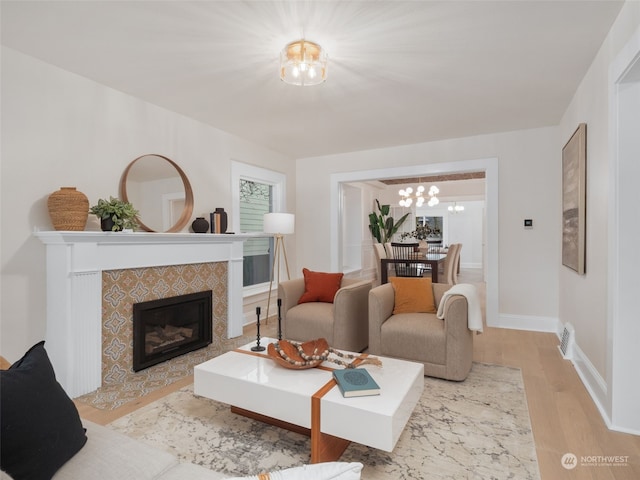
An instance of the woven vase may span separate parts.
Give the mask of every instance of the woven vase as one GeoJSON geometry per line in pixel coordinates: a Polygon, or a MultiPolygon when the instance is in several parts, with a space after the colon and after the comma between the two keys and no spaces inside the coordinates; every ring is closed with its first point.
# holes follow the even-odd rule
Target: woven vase
{"type": "Polygon", "coordinates": [[[76,187],[61,187],[61,189],[51,194],[48,198],[47,203],[50,217],[55,230],[72,231],[83,231],[87,222],[89,211],[89,203],[88,199],[83,193],[76,190],[76,187]]]}

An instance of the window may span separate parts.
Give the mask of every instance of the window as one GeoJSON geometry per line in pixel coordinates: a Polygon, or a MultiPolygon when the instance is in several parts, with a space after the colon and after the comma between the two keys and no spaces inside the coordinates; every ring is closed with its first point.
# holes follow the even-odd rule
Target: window
{"type": "MultiPolygon", "coordinates": [[[[233,211],[239,213],[233,217],[234,230],[244,233],[263,231],[263,214],[271,212],[284,212],[285,198],[285,175],[277,172],[237,162],[232,162],[232,179],[233,211]]],[[[249,287],[258,291],[268,289],[273,261],[274,239],[270,237],[263,237],[246,240],[243,246],[243,284],[246,294],[249,287]]]]}
{"type": "MultiPolygon", "coordinates": [[[[263,232],[263,215],[272,211],[272,193],[273,189],[271,185],[241,178],[239,183],[240,193],[240,231],[245,232],[263,232]]],[[[270,253],[273,249],[273,238],[256,238],[247,240],[244,244],[243,253],[243,286],[251,286],[270,281],[270,253]]]]}

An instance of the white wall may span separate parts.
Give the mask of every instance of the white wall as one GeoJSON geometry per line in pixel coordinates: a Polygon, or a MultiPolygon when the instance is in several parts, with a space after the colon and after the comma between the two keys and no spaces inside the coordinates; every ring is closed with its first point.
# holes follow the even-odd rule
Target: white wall
{"type": "MultiPolygon", "coordinates": [[[[0,353],[11,361],[17,360],[25,350],[45,336],[45,265],[44,246],[32,234],[33,229],[52,230],[46,204],[48,195],[63,186],[74,186],[87,195],[92,206],[101,197],[117,196],[120,177],[128,163],[142,154],[157,153],[171,158],[184,170],[192,185],[195,201],[193,216],[206,216],[217,207],[224,207],[232,219],[230,173],[231,159],[269,168],[287,174],[290,178],[288,185],[293,186],[294,162],[281,155],[196,121],[147,103],[4,47],[1,53],[2,68],[1,223],[2,268],[0,332],[0,353]]],[[[287,196],[287,211],[295,211],[295,192],[291,189],[287,196]]],[[[99,229],[98,222],[91,218],[87,229],[99,229]]]]}
{"type": "Polygon", "coordinates": [[[296,217],[299,228],[297,238],[297,273],[304,267],[320,270],[330,268],[329,209],[329,191],[330,175],[335,173],[364,171],[397,166],[432,164],[495,157],[499,158],[499,246],[499,267],[500,271],[499,312],[518,323],[536,325],[553,323],[558,318],[558,269],[561,225],[560,202],[560,152],[557,148],[557,129],[552,127],[442,141],[303,159],[297,160],[296,188],[297,210],[305,213],[296,217]],[[535,229],[525,231],[521,225],[524,218],[534,218],[535,229]]]}
{"type": "Polygon", "coordinates": [[[342,245],[343,249],[342,255],[343,263],[343,269],[345,272],[361,270],[362,266],[362,248],[363,230],[361,222],[364,214],[363,211],[361,190],[353,186],[345,185],[342,191],[342,201],[344,216],[343,214],[341,228],[345,240],[342,245]]]}
{"type": "Polygon", "coordinates": [[[466,202],[458,202],[459,205],[463,205],[465,210],[456,214],[449,213],[447,209],[447,204],[443,202],[442,213],[445,224],[445,238],[447,244],[457,243],[461,243],[463,247],[460,253],[460,263],[462,268],[483,268],[483,229],[484,201],[468,201],[466,202]]]}
{"type": "MultiPolygon", "coordinates": [[[[557,149],[561,148],[581,122],[587,123],[587,199],[586,274],[582,276],[559,264],[559,284],[562,295],[560,301],[560,319],[562,323],[571,323],[575,327],[577,348],[575,362],[579,373],[606,418],[612,419],[611,397],[618,394],[612,390],[614,375],[635,388],[634,399],[636,413],[640,395],[637,366],[640,362],[640,355],[635,337],[635,358],[633,362],[607,366],[607,359],[616,347],[611,341],[611,330],[607,324],[613,320],[607,309],[609,298],[614,292],[610,290],[608,273],[610,268],[608,234],[612,218],[617,212],[611,210],[610,200],[616,195],[615,184],[609,177],[612,166],[611,152],[614,132],[610,127],[610,88],[609,75],[612,64],[625,45],[640,25],[640,1],[626,2],[597,55],[576,92],[560,123],[557,149]]],[[[633,210],[636,218],[630,221],[637,223],[637,203],[633,210]]],[[[640,130],[640,125],[631,125],[637,135],[640,130]]],[[[636,425],[631,428],[640,433],[640,425],[636,425]]],[[[625,420],[621,420],[619,427],[625,429],[625,420]]],[[[634,258],[626,258],[622,262],[633,262],[634,258]]]]}
{"type": "Polygon", "coordinates": [[[640,176],[640,137],[637,132],[640,127],[640,26],[630,43],[633,47],[634,64],[631,72],[627,69],[631,55],[625,54],[620,56],[619,68],[612,70],[612,85],[616,86],[612,103],[617,112],[614,128],[617,132],[613,137],[619,142],[615,147],[613,167],[610,172],[617,188],[617,195],[611,195],[612,206],[609,226],[610,237],[609,294],[607,377],[611,379],[608,402],[611,413],[611,421],[615,428],[640,434],[640,382],[629,381],[629,375],[638,374],[635,366],[640,363],[640,354],[637,341],[640,337],[640,322],[638,322],[637,273],[640,269],[640,256],[637,245],[640,237],[640,224],[627,219],[637,217],[637,207],[640,203],[640,191],[637,187],[637,180],[640,176]],[[624,69],[624,80],[617,82],[616,77],[621,77],[624,69]]]}

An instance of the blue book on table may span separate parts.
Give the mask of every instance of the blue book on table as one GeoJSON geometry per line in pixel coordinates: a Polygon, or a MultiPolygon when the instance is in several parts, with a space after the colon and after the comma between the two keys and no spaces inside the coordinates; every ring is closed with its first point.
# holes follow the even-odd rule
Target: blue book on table
{"type": "Polygon", "coordinates": [[[365,368],[352,368],[354,369],[333,370],[333,376],[341,391],[344,397],[351,397],[375,395],[380,395],[380,388],[365,368]]]}

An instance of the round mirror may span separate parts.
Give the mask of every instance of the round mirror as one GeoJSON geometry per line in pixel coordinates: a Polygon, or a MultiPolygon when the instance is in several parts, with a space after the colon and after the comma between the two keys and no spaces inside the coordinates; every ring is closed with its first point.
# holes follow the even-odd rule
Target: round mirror
{"type": "Polygon", "coordinates": [[[193,193],[187,177],[178,165],[167,157],[155,154],[147,154],[137,158],[128,165],[123,174],[120,185],[120,192],[122,200],[130,202],[140,213],[138,218],[141,229],[151,232],[178,232],[186,226],[191,217],[193,209],[193,193]]]}

